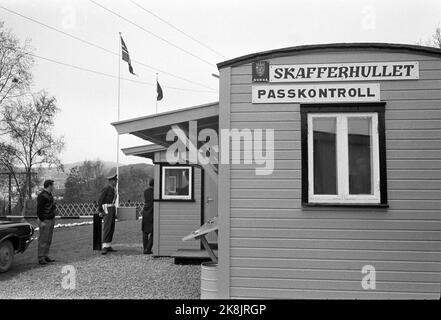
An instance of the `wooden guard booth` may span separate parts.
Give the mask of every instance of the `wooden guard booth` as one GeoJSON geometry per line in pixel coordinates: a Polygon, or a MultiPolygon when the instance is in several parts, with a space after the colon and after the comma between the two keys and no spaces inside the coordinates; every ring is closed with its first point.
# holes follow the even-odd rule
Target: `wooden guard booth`
{"type": "Polygon", "coordinates": [[[298,46],[255,53],[220,63],[220,92],[219,121],[221,129],[261,128],[274,130],[274,171],[269,175],[258,175],[252,170],[261,165],[227,164],[219,167],[219,208],[219,294],[226,298],[240,298],[399,299],[439,299],[441,276],[441,49],[401,44],[375,43],[337,43],[333,44],[298,46]],[[330,141],[338,142],[331,147],[330,141]]]}
{"type": "MultiPolygon", "coordinates": [[[[189,121],[194,121],[197,126],[196,134],[205,129],[211,129],[218,132],[218,102],[162,113],[150,116],[123,121],[113,124],[119,134],[131,134],[141,138],[152,144],[123,149],[124,154],[151,159],[154,164],[154,239],[153,252],[154,256],[171,256],[182,259],[209,259],[208,254],[203,248],[200,240],[183,242],[182,238],[197,229],[207,221],[217,216],[217,168],[212,166],[208,167],[199,164],[181,163],[171,164],[167,162],[166,149],[175,141],[167,141],[167,134],[173,127],[181,129],[185,134],[189,135],[189,121]],[[179,193],[179,187],[181,183],[185,184],[184,192],[179,193]]],[[[214,233],[208,236],[208,240],[213,249],[217,249],[217,238],[214,233]]],[[[198,148],[202,145],[199,141],[198,148]]]]}

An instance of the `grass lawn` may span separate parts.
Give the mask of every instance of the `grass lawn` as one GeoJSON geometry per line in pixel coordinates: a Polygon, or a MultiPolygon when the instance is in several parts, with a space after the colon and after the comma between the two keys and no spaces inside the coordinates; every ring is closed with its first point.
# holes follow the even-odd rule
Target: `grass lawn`
{"type": "MultiPolygon", "coordinates": [[[[0,274],[0,299],[21,298],[30,299],[47,298],[64,299],[68,298],[89,299],[111,298],[126,299],[198,299],[200,295],[200,266],[188,265],[174,265],[172,258],[154,258],[150,255],[142,255],[141,232],[141,221],[117,221],[113,247],[119,252],[103,256],[98,252],[92,250],[92,225],[55,229],[50,256],[56,259],[55,263],[43,266],[37,265],[37,241],[33,242],[25,253],[16,255],[12,268],[6,273],[0,274]],[[62,274],[62,268],[67,265],[75,267],[76,273],[76,289],[63,289],[61,283],[66,274],[62,274]]],[[[55,223],[64,223],[61,219],[55,223]]]]}

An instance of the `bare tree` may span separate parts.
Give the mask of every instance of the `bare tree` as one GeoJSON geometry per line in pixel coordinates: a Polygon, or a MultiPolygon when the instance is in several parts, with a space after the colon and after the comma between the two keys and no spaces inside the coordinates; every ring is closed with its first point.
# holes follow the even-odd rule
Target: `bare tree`
{"type": "Polygon", "coordinates": [[[64,141],[62,137],[55,137],[52,132],[54,125],[54,117],[58,110],[56,103],[56,99],[43,91],[28,98],[24,97],[8,102],[0,112],[3,121],[0,127],[0,132],[4,133],[4,141],[0,142],[0,163],[12,173],[17,188],[21,190],[20,197],[20,202],[32,196],[32,188],[35,183],[35,178],[33,174],[33,169],[43,166],[54,167],[62,170],[63,167],[59,158],[59,155],[64,146],[64,141]],[[26,177],[24,186],[20,184],[20,180],[17,174],[17,170],[24,171],[26,177]]]}
{"type": "MultiPolygon", "coordinates": [[[[26,40],[22,45],[11,31],[4,28],[4,23],[0,21],[0,111],[2,110],[4,105],[7,101],[21,96],[27,92],[32,82],[32,76],[31,69],[34,64],[34,60],[32,54],[32,49],[30,45],[30,40],[26,40]]],[[[0,151],[2,161],[0,161],[0,171],[11,171],[11,167],[10,158],[11,154],[4,155],[9,149],[7,148],[0,151]],[[5,166],[5,163],[9,163],[9,166],[5,166]]],[[[22,176],[14,176],[15,184],[22,185],[22,176]]],[[[4,141],[3,137],[7,132],[0,132],[1,144],[4,145],[4,141]]],[[[0,112],[0,124],[3,120],[0,112]]]]}
{"type": "Polygon", "coordinates": [[[22,44],[20,42],[11,31],[4,28],[4,23],[0,21],[0,111],[2,108],[4,103],[8,100],[21,95],[27,92],[32,81],[32,76],[31,69],[34,63],[34,59],[32,55],[32,50],[29,39],[22,44]]]}
{"type": "Polygon", "coordinates": [[[432,36],[432,42],[433,46],[434,46],[441,49],[441,27],[437,27],[435,32],[432,36]]]}
{"type": "Polygon", "coordinates": [[[424,41],[421,39],[417,41],[416,42],[417,45],[423,45],[432,47],[439,48],[441,49],[441,28],[440,26],[436,28],[434,34],[428,39],[424,41]]]}

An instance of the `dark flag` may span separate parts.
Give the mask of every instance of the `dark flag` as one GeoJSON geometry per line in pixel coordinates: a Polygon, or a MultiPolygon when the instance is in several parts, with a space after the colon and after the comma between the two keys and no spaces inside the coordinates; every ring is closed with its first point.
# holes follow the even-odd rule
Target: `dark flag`
{"type": "Polygon", "coordinates": [[[157,101],[158,101],[162,100],[163,96],[163,92],[161,87],[158,81],[157,82],[157,101]]]}
{"type": "Polygon", "coordinates": [[[122,60],[127,62],[129,67],[129,72],[134,75],[135,75],[133,68],[131,64],[131,61],[127,47],[121,35],[120,36],[121,40],[122,54],[122,60]]]}

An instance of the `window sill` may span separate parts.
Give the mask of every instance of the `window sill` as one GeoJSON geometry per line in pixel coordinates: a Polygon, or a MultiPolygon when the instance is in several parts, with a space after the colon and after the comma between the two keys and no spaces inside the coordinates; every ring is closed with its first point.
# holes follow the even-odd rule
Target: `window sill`
{"type": "Polygon", "coordinates": [[[194,199],[155,199],[152,201],[157,202],[196,202],[196,200],[194,199]]]}
{"type": "Polygon", "coordinates": [[[323,207],[330,207],[351,208],[372,208],[385,209],[389,208],[389,204],[376,204],[368,203],[364,204],[360,203],[302,203],[302,207],[306,208],[323,207]]]}

